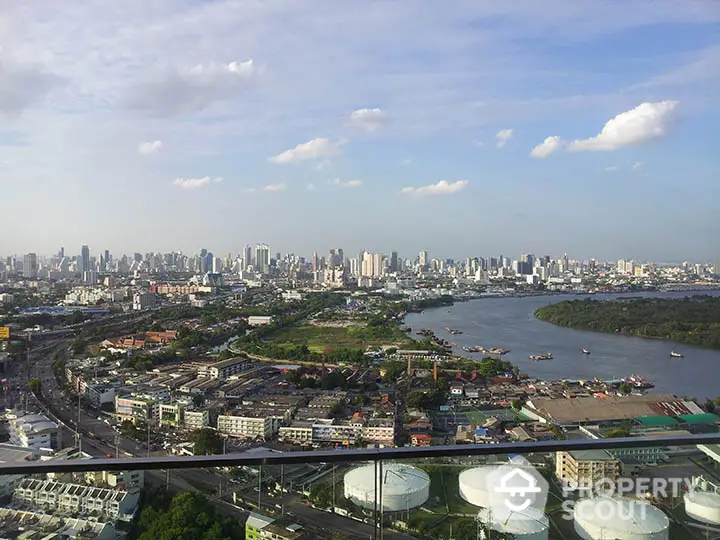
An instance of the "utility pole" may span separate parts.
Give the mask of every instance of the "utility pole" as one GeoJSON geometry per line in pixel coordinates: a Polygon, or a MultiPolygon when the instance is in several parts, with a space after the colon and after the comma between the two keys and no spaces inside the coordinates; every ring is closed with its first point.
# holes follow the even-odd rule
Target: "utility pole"
{"type": "Polygon", "coordinates": [[[148,419],[147,426],[147,456],[149,459],[150,455],[150,441],[151,427],[151,423],[150,419],[148,419]]]}
{"type": "Polygon", "coordinates": [[[258,474],[258,511],[262,510],[261,509],[261,505],[262,483],[262,465],[259,465],[258,474]]]}

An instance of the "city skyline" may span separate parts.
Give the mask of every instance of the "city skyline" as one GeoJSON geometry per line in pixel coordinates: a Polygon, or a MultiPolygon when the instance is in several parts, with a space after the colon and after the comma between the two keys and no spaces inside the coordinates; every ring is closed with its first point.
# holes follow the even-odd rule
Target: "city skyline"
{"type": "Polygon", "coordinates": [[[246,243],[235,238],[264,238],[274,251],[310,254],[319,247],[343,245],[349,251],[427,250],[444,259],[472,253],[575,253],[578,258],[713,261],[720,259],[717,173],[720,162],[710,143],[720,137],[716,90],[720,77],[720,47],[714,30],[720,15],[713,1],[597,3],[580,8],[576,2],[471,2],[449,11],[433,3],[420,10],[411,2],[375,3],[362,10],[306,2],[263,5],[234,0],[147,3],[129,0],[121,7],[72,1],[57,9],[35,0],[7,6],[0,32],[2,63],[0,70],[0,188],[6,196],[5,220],[18,225],[0,241],[0,253],[54,253],[58,246],[102,246],[116,252],[192,250],[211,244],[219,253],[238,252],[246,243]]]}

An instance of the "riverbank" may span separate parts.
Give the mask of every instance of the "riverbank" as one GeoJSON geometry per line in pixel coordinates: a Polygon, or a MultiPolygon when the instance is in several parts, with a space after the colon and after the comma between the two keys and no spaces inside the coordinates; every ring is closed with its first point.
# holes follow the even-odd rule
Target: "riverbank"
{"type": "Polygon", "coordinates": [[[574,329],[667,340],[680,343],[720,350],[720,298],[707,295],[694,295],[678,299],[638,298],[629,300],[599,301],[589,299],[557,302],[537,309],[534,314],[539,320],[574,329]]]}
{"type": "MultiPolygon", "coordinates": [[[[423,313],[408,314],[404,322],[413,329],[427,328],[444,337],[447,327],[463,330],[463,334],[451,337],[454,343],[453,354],[477,361],[477,354],[465,353],[462,346],[475,346],[507,348],[512,351],[503,357],[519,367],[522,373],[544,380],[570,379],[585,380],[597,378],[605,380],[622,378],[634,373],[646,377],[657,385],[654,391],[696,396],[701,399],[718,396],[717,381],[720,376],[720,351],[659,340],[578,330],[558,326],[536,319],[533,314],[539,308],[554,302],[577,299],[578,295],[553,295],[484,298],[471,302],[458,303],[451,308],[427,310],[423,313]],[[552,351],[554,360],[532,362],[528,356],[552,351]],[[668,354],[674,349],[686,354],[684,359],[672,359],[668,354]],[[591,351],[590,356],[582,353],[584,347],[591,351]]],[[[633,293],[636,297],[681,298],[690,294],[683,292],[633,293]]],[[[615,294],[597,294],[590,297],[610,300],[631,294],[624,292],[615,294]]],[[[714,296],[720,296],[720,291],[703,291],[714,296]]]]}

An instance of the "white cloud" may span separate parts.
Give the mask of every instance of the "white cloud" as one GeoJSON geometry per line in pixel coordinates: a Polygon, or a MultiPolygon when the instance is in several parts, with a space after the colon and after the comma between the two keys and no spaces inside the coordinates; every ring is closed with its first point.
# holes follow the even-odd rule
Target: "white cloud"
{"type": "Polygon", "coordinates": [[[276,192],[285,190],[286,186],[284,183],[279,183],[277,184],[270,184],[263,187],[263,191],[274,192],[276,192]]]}
{"type": "Polygon", "coordinates": [[[544,159],[556,151],[563,147],[564,143],[559,136],[549,136],[542,143],[534,147],[531,152],[532,157],[540,159],[544,159]]]}
{"type": "Polygon", "coordinates": [[[126,108],[145,112],[155,116],[167,116],[194,113],[205,109],[214,103],[237,98],[243,90],[246,90],[258,71],[251,60],[243,62],[234,61],[227,64],[219,64],[212,62],[208,64],[199,64],[187,70],[170,69],[163,74],[147,81],[138,83],[130,88],[122,98],[121,103],[126,108]]]}
{"type": "Polygon", "coordinates": [[[464,189],[469,184],[468,180],[459,180],[454,182],[450,182],[445,180],[442,180],[434,184],[417,188],[413,187],[403,187],[400,192],[401,194],[428,195],[444,195],[456,193],[464,189]]]}
{"type": "Polygon", "coordinates": [[[352,112],[350,116],[350,123],[356,127],[369,132],[375,131],[387,123],[388,119],[386,114],[380,108],[361,108],[352,112]]]}
{"type": "Polygon", "coordinates": [[[358,180],[353,180],[343,181],[337,178],[328,182],[333,185],[344,187],[359,187],[363,185],[362,181],[358,180]]]}
{"type": "Polygon", "coordinates": [[[225,180],[221,177],[214,177],[206,176],[201,178],[176,178],[173,182],[173,184],[180,187],[184,189],[194,189],[199,188],[210,183],[219,183],[225,180]]]}
{"type": "Polygon", "coordinates": [[[618,171],[619,168],[616,166],[609,166],[605,168],[605,172],[614,172],[618,171]]]}
{"type": "Polygon", "coordinates": [[[330,157],[336,155],[341,151],[341,147],[347,142],[343,139],[335,141],[325,138],[317,138],[304,143],[299,144],[295,147],[270,158],[269,161],[275,163],[292,163],[315,159],[330,157]]]}
{"type": "Polygon", "coordinates": [[[497,140],[497,147],[500,148],[504,147],[513,135],[513,129],[501,129],[495,136],[497,140]]]}
{"type": "Polygon", "coordinates": [[[307,186],[307,190],[309,191],[313,191],[315,188],[314,184],[313,183],[309,183],[307,186]]]}
{"type": "Polygon", "coordinates": [[[413,163],[412,159],[408,158],[405,158],[400,161],[400,165],[403,166],[408,166],[412,164],[413,163]]]}
{"type": "Polygon", "coordinates": [[[150,155],[159,152],[162,147],[162,140],[156,140],[154,141],[149,141],[141,143],[138,148],[138,152],[143,155],[150,155]]]}
{"type": "Polygon", "coordinates": [[[319,162],[315,165],[315,169],[319,171],[321,171],[331,167],[332,164],[330,160],[324,160],[319,162]]]}
{"type": "Polygon", "coordinates": [[[644,166],[644,162],[637,161],[632,165],[631,170],[636,170],[644,166]]]}
{"type": "Polygon", "coordinates": [[[574,141],[567,148],[572,151],[610,151],[641,144],[656,139],[664,137],[672,123],[678,102],[669,100],[658,102],[645,102],[630,110],[619,114],[607,122],[601,131],[597,136],[574,141]]]}
{"type": "Polygon", "coordinates": [[[472,143],[472,145],[477,147],[479,148],[484,146],[484,142],[477,140],[473,140],[472,143]]]}

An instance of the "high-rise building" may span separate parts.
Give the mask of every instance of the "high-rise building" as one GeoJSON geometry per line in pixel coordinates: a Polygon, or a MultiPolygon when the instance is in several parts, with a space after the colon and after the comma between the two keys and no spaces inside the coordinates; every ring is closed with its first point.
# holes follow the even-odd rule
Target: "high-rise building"
{"type": "Polygon", "coordinates": [[[37,255],[34,253],[29,253],[24,255],[23,262],[23,277],[30,278],[36,278],[38,274],[38,268],[37,255]]]}
{"type": "Polygon", "coordinates": [[[81,253],[79,261],[79,271],[82,275],[83,271],[90,270],[90,253],[89,248],[86,244],[81,247],[81,253]]]}
{"type": "Polygon", "coordinates": [[[270,260],[269,253],[270,253],[269,246],[265,244],[257,244],[255,252],[255,270],[262,274],[267,274],[269,271],[270,260]]]}
{"type": "Polygon", "coordinates": [[[399,268],[398,267],[398,255],[397,251],[393,251],[391,252],[390,263],[390,272],[397,272],[399,268]]]}
{"type": "Polygon", "coordinates": [[[427,250],[423,250],[419,252],[418,263],[419,261],[419,266],[424,269],[427,268],[429,260],[429,256],[427,250]]]}
{"type": "Polygon", "coordinates": [[[316,251],[313,253],[312,262],[312,271],[316,273],[319,269],[320,264],[319,259],[318,253],[316,251]]]}
{"type": "Polygon", "coordinates": [[[251,245],[246,245],[243,249],[243,256],[245,268],[246,269],[251,266],[254,266],[253,253],[251,245]]]}
{"type": "Polygon", "coordinates": [[[58,253],[58,259],[63,259],[61,258],[65,257],[65,252],[64,247],[61,247],[58,253]]]}

